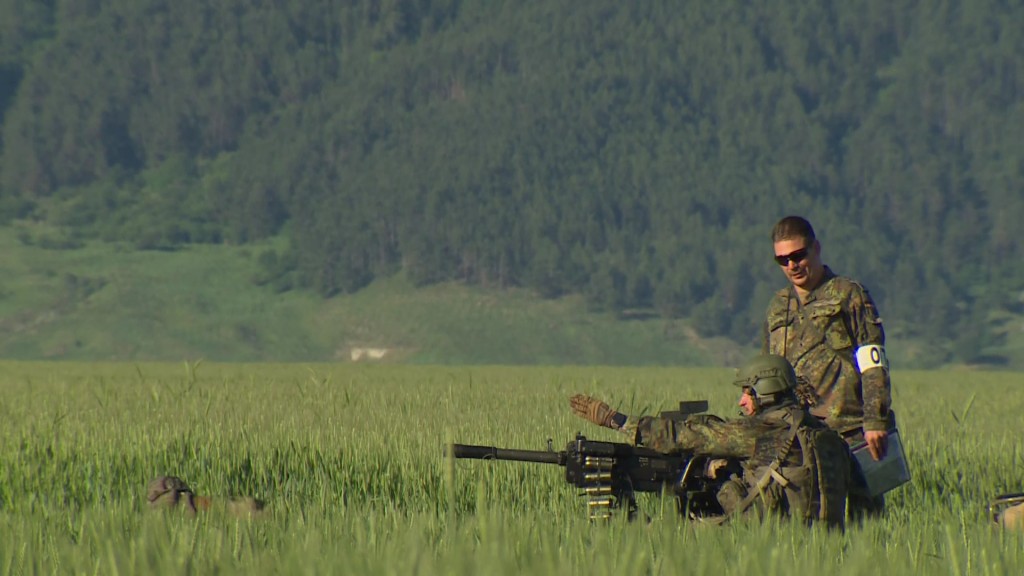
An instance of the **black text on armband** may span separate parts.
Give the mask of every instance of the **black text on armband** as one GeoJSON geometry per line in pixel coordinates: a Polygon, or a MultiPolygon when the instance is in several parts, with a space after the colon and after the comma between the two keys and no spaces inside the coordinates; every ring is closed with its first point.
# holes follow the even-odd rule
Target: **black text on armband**
{"type": "Polygon", "coordinates": [[[888,363],[883,346],[874,344],[862,346],[855,351],[855,358],[859,372],[863,373],[873,368],[880,367],[888,369],[888,363]]]}

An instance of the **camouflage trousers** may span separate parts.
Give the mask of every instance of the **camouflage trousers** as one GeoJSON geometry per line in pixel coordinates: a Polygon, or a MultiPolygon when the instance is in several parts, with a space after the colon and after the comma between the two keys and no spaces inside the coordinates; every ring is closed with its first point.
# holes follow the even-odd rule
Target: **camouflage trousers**
{"type": "Polygon", "coordinates": [[[884,516],[885,511],[885,502],[884,495],[872,496],[868,492],[866,483],[863,478],[858,467],[854,465],[851,471],[851,481],[847,501],[847,510],[849,518],[854,521],[884,516]]]}

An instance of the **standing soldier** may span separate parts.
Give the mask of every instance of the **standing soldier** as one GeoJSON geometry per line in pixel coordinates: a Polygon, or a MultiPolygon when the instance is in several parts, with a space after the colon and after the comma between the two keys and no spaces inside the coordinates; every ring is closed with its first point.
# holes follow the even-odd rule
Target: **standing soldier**
{"type": "MultiPolygon", "coordinates": [[[[886,457],[889,431],[895,424],[890,410],[891,394],[889,370],[884,348],[884,330],[876,307],[866,288],[853,280],[838,276],[822,263],[821,246],[810,223],[800,216],[787,216],[779,221],[772,230],[775,259],[791,285],[775,294],[768,305],[762,344],[762,352],[781,355],[791,362],[798,376],[813,389],[810,412],[843,436],[850,446],[866,442],[871,457],[876,461],[886,457]]],[[[851,512],[881,513],[885,508],[882,496],[872,498],[855,484],[851,489],[851,512]]]]}

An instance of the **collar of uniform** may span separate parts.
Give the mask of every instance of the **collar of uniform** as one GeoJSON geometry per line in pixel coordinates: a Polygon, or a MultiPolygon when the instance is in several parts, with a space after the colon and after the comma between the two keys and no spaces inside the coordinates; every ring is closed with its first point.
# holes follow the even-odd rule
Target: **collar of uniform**
{"type": "MultiPolygon", "coordinates": [[[[816,301],[826,285],[828,285],[831,280],[838,276],[826,265],[824,268],[824,272],[820,283],[812,290],[808,294],[802,305],[806,305],[816,301]]],[[[796,295],[795,287],[790,286],[790,288],[794,296],[793,300],[797,302],[796,306],[799,308],[801,305],[800,299],[796,295]]]]}
{"type": "Polygon", "coordinates": [[[782,403],[764,407],[763,410],[754,415],[766,421],[781,421],[790,422],[794,416],[794,413],[801,413],[804,411],[791,401],[784,400],[782,403]]]}

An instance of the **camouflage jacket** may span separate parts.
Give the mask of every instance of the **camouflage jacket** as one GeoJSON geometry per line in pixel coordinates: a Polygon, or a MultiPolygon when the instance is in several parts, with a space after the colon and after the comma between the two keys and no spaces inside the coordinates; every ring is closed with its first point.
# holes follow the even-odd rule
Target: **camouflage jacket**
{"type": "Polygon", "coordinates": [[[884,333],[876,306],[865,288],[852,280],[838,276],[826,267],[823,282],[808,295],[806,302],[801,303],[792,286],[777,292],[768,306],[762,342],[762,352],[782,355],[792,363],[798,376],[806,380],[815,390],[817,401],[810,413],[822,419],[833,429],[841,433],[863,430],[886,430],[889,418],[890,398],[890,382],[887,368],[872,368],[860,374],[854,356],[858,348],[869,344],[884,345],[884,333]]]}
{"type": "Polygon", "coordinates": [[[727,516],[759,510],[779,510],[809,524],[823,520],[830,526],[843,527],[845,518],[850,469],[849,452],[841,437],[820,420],[803,409],[791,405],[770,409],[762,414],[739,419],[726,420],[706,415],[692,416],[682,421],[657,417],[628,418],[621,430],[632,438],[633,442],[665,453],[688,451],[717,458],[740,459],[742,473],[731,473],[715,495],[727,516]]]}
{"type": "Polygon", "coordinates": [[[745,459],[750,467],[764,466],[779,454],[790,440],[790,427],[795,418],[799,418],[803,427],[825,427],[822,423],[804,410],[791,406],[776,408],[753,416],[726,420],[710,415],[694,415],[683,420],[646,416],[637,418],[629,417],[620,431],[629,436],[633,443],[664,453],[687,451],[715,457],[745,459]]]}

